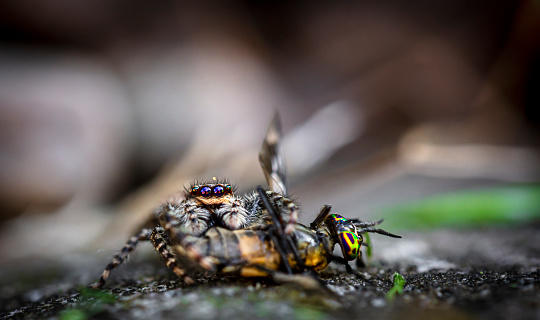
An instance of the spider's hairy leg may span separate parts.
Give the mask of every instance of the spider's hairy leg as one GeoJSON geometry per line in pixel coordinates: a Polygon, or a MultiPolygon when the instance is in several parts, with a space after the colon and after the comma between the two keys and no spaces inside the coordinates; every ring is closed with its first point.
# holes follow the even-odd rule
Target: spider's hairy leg
{"type": "Polygon", "coordinates": [[[155,213],[157,217],[163,214],[167,214],[173,220],[177,221],[187,233],[194,236],[198,236],[206,232],[209,228],[213,226],[213,221],[211,212],[206,208],[201,206],[194,198],[189,198],[179,202],[168,202],[162,205],[155,213]]]}
{"type": "Polygon", "coordinates": [[[129,239],[126,243],[122,249],[120,253],[116,254],[113,258],[111,262],[107,265],[100,278],[97,282],[91,285],[92,288],[97,289],[102,288],[108,278],[111,271],[125,261],[129,255],[136,247],[139,241],[149,241],[152,233],[152,229],[145,228],[140,231],[129,239]]]}
{"type": "Polygon", "coordinates": [[[249,218],[249,214],[248,210],[244,207],[241,200],[233,196],[230,201],[222,204],[213,211],[219,219],[228,229],[233,230],[241,229],[245,227],[248,223],[249,218]]]}
{"type": "Polygon", "coordinates": [[[286,222],[285,233],[290,235],[294,232],[295,226],[298,220],[298,206],[293,202],[289,200],[288,199],[287,207],[289,214],[288,220],[286,222]]]}
{"type": "Polygon", "coordinates": [[[174,243],[180,247],[187,257],[195,262],[204,269],[211,271],[215,270],[215,266],[210,257],[206,257],[199,253],[197,249],[190,240],[195,238],[200,239],[185,233],[181,230],[182,226],[178,220],[166,211],[162,211],[158,213],[158,218],[160,223],[167,235],[171,238],[174,243]]]}
{"type": "Polygon", "coordinates": [[[162,256],[165,261],[168,268],[169,268],[180,278],[187,284],[193,284],[194,280],[186,274],[185,270],[179,267],[176,258],[173,253],[164,236],[164,232],[163,228],[158,227],[151,233],[151,240],[157,252],[162,256]]]}
{"type": "Polygon", "coordinates": [[[285,233],[289,235],[293,233],[296,224],[298,220],[298,207],[293,201],[279,193],[269,191],[267,194],[270,198],[272,203],[276,205],[279,209],[280,215],[283,220],[285,233]]]}

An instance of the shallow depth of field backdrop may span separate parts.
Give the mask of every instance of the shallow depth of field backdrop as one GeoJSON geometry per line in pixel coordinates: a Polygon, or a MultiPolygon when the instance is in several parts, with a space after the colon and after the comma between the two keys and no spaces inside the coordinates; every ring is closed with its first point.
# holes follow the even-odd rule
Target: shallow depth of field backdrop
{"type": "MultiPolygon", "coordinates": [[[[62,261],[72,263],[94,254],[100,266],[159,202],[188,185],[193,179],[228,178],[243,192],[265,182],[256,157],[267,126],[277,109],[282,119],[284,134],[283,145],[292,194],[302,206],[301,222],[309,222],[326,202],[343,216],[370,219],[386,218],[385,229],[411,235],[439,230],[532,224],[540,218],[540,115],[540,1],[357,1],[318,2],[220,1],[191,2],[123,0],[79,1],[10,1],[0,3],[0,268],[7,273],[27,265],[62,261]]],[[[389,249],[374,255],[392,261],[414,261],[416,253],[424,254],[426,242],[404,242],[402,255],[389,249]]],[[[451,261],[429,260],[438,268],[453,267],[451,261]]],[[[101,270],[82,276],[89,283],[101,270]]],[[[528,263],[540,264],[537,256],[528,263]]]]}

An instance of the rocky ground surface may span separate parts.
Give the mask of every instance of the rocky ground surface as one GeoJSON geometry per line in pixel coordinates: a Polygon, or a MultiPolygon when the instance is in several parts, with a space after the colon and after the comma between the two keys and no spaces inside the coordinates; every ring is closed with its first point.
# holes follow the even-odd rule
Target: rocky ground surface
{"type": "Polygon", "coordinates": [[[258,318],[281,319],[347,319],[354,318],[377,319],[529,319],[540,318],[540,238],[540,225],[536,223],[524,226],[483,228],[479,230],[442,230],[427,232],[406,232],[400,241],[374,235],[374,255],[370,266],[362,271],[365,279],[348,274],[340,266],[331,266],[320,275],[329,290],[307,290],[291,284],[280,284],[264,279],[214,278],[200,278],[195,286],[187,286],[180,282],[164,266],[148,246],[141,250],[125,265],[114,271],[104,291],[94,291],[84,287],[97,278],[112,253],[71,255],[56,261],[28,261],[21,265],[3,268],[0,285],[0,319],[150,319],[168,318],[183,319],[251,319],[258,318]],[[387,294],[393,286],[393,275],[397,270],[406,280],[402,294],[391,297],[387,294]]]}

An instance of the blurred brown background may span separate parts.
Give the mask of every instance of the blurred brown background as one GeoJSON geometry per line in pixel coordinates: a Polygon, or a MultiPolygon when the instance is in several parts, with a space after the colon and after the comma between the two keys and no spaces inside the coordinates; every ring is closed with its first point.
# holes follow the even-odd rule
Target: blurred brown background
{"type": "Polygon", "coordinates": [[[217,1],[193,2],[121,0],[93,1],[6,1],[0,3],[0,261],[6,266],[31,257],[53,258],[76,251],[117,248],[158,202],[196,178],[228,177],[243,191],[265,182],[257,161],[258,149],[275,110],[280,111],[285,133],[284,148],[292,192],[303,207],[301,221],[308,221],[324,203],[331,203],[338,212],[354,217],[374,218],[378,208],[446,191],[540,181],[539,153],[540,3],[536,1],[349,1],[323,2],[217,1]]]}

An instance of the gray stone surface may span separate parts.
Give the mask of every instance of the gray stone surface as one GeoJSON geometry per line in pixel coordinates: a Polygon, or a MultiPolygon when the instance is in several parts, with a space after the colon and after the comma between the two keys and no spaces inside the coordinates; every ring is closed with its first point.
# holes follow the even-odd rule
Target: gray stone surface
{"type": "Polygon", "coordinates": [[[320,275],[330,291],[324,292],[306,290],[292,285],[281,285],[265,279],[215,278],[200,277],[194,286],[186,286],[171,273],[148,247],[135,255],[132,260],[113,272],[103,292],[88,291],[84,286],[96,280],[111,254],[102,252],[94,255],[71,255],[56,261],[29,261],[23,265],[2,269],[0,293],[0,319],[150,319],[249,319],[258,318],[281,319],[285,318],[306,319],[355,318],[390,319],[531,319],[540,317],[540,277],[538,239],[540,227],[537,223],[518,227],[494,227],[477,230],[439,230],[428,232],[410,232],[403,234],[403,239],[390,239],[376,235],[372,237],[374,255],[369,267],[362,272],[367,281],[346,273],[343,267],[332,265],[320,275]],[[385,297],[392,286],[392,276],[397,270],[406,280],[402,295],[390,300],[385,297]]]}

